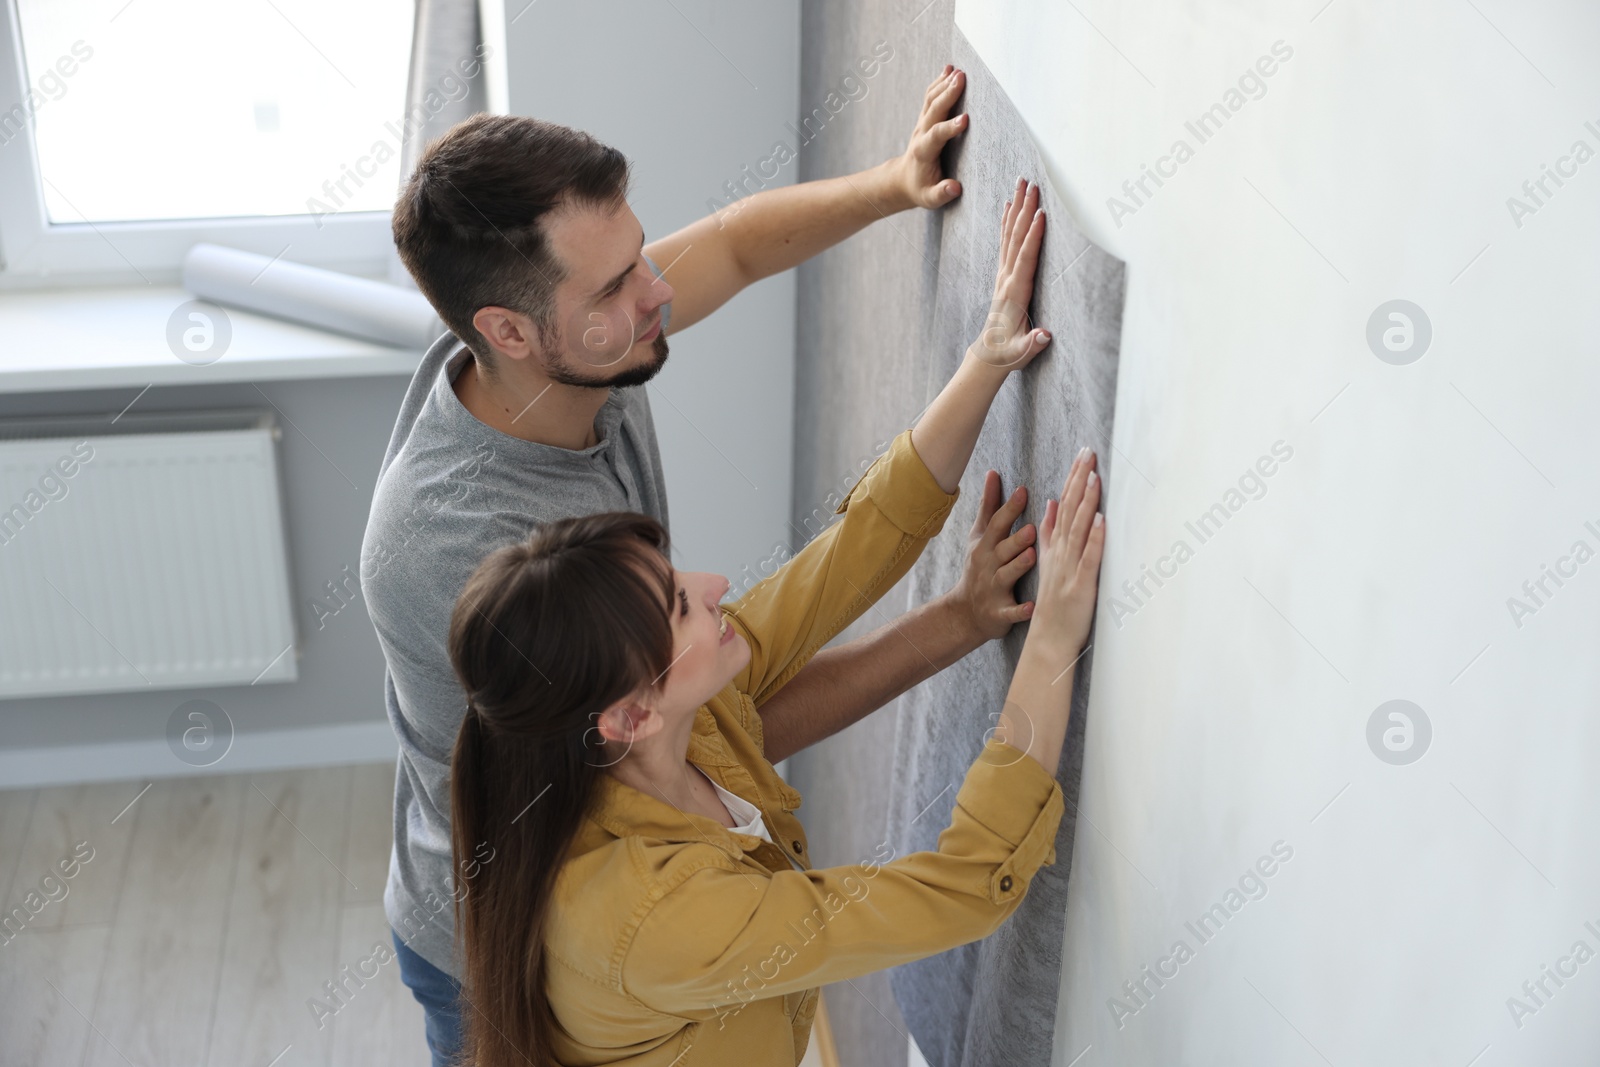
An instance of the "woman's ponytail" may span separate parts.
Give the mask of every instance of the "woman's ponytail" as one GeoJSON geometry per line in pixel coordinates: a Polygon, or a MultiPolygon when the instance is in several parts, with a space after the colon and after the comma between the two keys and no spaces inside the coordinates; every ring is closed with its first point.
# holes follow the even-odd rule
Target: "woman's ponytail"
{"type": "Polygon", "coordinates": [[[663,528],[647,515],[617,512],[563,520],[538,528],[528,541],[490,553],[468,581],[453,611],[448,648],[459,682],[470,696],[451,761],[451,812],[463,1041],[460,1063],[483,1067],[540,1067],[557,1062],[556,1025],[544,987],[545,927],[562,864],[587,815],[605,762],[590,730],[596,713],[663,680],[672,663],[671,607],[676,587],[663,528]]]}

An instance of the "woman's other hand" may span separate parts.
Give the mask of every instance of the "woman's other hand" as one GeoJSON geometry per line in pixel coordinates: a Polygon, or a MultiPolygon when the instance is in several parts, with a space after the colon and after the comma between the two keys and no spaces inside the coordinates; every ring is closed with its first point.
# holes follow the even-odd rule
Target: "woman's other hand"
{"type": "Polygon", "coordinates": [[[1086,640],[1095,607],[1099,572],[1104,542],[1104,520],[1098,509],[1100,490],[1095,454],[1085,447],[1074,460],[1060,500],[1049,500],[1039,528],[1039,589],[1029,638],[1051,642],[1069,659],[1076,656],[1086,640]]]}
{"type": "Polygon", "coordinates": [[[974,646],[1006,635],[1015,624],[1031,618],[1034,602],[1017,603],[1014,593],[1016,582],[1031,568],[1035,560],[1035,526],[1030,523],[1013,533],[1011,528],[1026,507],[1027,489],[1020,486],[1003,502],[1001,476],[991,469],[986,475],[980,509],[970,532],[966,561],[961,579],[945,596],[974,638],[974,646]]]}

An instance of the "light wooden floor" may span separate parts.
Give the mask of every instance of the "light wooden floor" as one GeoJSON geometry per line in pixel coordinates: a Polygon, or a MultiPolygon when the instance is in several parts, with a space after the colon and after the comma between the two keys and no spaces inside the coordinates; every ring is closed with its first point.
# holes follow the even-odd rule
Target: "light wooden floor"
{"type": "MultiPolygon", "coordinates": [[[[9,910],[33,892],[51,900],[13,939],[0,944],[0,1067],[363,1067],[428,1067],[422,1011],[402,984],[392,958],[329,1019],[307,1005],[346,965],[354,972],[379,943],[392,949],[382,903],[390,850],[393,764],[0,791],[0,899],[9,910]],[[71,879],[59,879],[58,865],[82,841],[93,854],[71,879]]],[[[837,1067],[823,1009],[802,1067],[837,1067]]]]}
{"type": "Polygon", "coordinates": [[[9,909],[33,892],[60,897],[40,910],[23,933],[0,945],[0,1064],[33,1067],[282,1067],[428,1064],[421,1009],[400,982],[393,957],[322,1026],[308,1004],[346,964],[354,971],[378,943],[391,946],[382,904],[390,846],[393,764],[382,764],[0,792],[0,896],[9,909]],[[70,881],[40,884],[79,841],[93,849],[92,857],[70,881]]]}

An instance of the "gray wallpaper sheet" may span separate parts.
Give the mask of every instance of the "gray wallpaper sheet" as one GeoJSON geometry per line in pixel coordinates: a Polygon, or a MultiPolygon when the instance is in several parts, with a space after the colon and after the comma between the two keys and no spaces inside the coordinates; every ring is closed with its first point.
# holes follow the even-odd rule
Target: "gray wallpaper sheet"
{"type": "MultiPolygon", "coordinates": [[[[972,114],[970,127],[947,154],[946,171],[962,181],[963,196],[940,212],[913,211],[892,217],[800,268],[795,511],[796,531],[874,445],[909,425],[949,378],[987,313],[997,260],[1000,210],[1020,175],[1041,182],[1047,227],[1031,313],[1055,338],[1027,370],[1011,377],[995,402],[947,526],[902,583],[840,639],[858,635],[949,589],[958,579],[987,468],[1000,471],[1005,491],[1027,484],[1031,500],[1021,522],[1038,522],[1044,500],[1059,492],[1073,454],[1085,443],[1096,449],[1108,496],[1116,479],[1111,440],[1124,279],[1123,265],[1080,235],[1046,181],[1034,147],[1009,101],[952,21],[953,3],[943,0],[922,13],[893,11],[881,0],[857,4],[827,0],[803,7],[802,100],[820,99],[880,40],[895,49],[874,80],[802,150],[800,180],[851,173],[903,149],[927,84],[947,61],[967,72],[967,91],[956,107],[972,114]]],[[[1078,666],[1071,728],[1060,778],[1068,803],[1052,866],[1042,869],[1017,912],[993,937],[933,958],[828,989],[828,1004],[843,1062],[900,1067],[909,1031],[931,1065],[1049,1064],[1093,640],[1078,666]]],[[[991,643],[859,724],[791,759],[789,777],[806,798],[802,809],[818,866],[860,862],[886,841],[898,855],[933,847],[951,812],[955,791],[1001,706],[1024,637],[1020,628],[1004,641],[991,643]]],[[[1018,588],[1019,599],[1033,596],[1031,573],[1018,588]]]]}
{"type": "MultiPolygon", "coordinates": [[[[1048,184],[1032,143],[1010,103],[958,29],[951,60],[969,75],[963,108],[972,115],[970,131],[953,155],[963,194],[944,219],[935,319],[939,333],[953,341],[932,352],[926,400],[953,374],[964,344],[981,330],[998,257],[998,208],[1021,175],[1040,181],[1047,223],[1031,315],[1053,333],[1054,341],[1028,369],[1012,376],[995,402],[965,477],[956,510],[909,575],[911,603],[933,598],[957,582],[965,559],[965,535],[977,514],[986,469],[1000,471],[1005,491],[1020,483],[1029,487],[1030,506],[1022,521],[1039,521],[1044,500],[1059,493],[1073,455],[1083,444],[1095,448],[1107,495],[1114,490],[1116,464],[1110,447],[1124,289],[1124,265],[1079,235],[1048,184]]],[[[1065,912],[1093,648],[1077,664],[1071,725],[1060,776],[1068,807],[1056,839],[1056,863],[1041,870],[1016,913],[994,935],[982,941],[897,969],[891,982],[912,1033],[931,1066],[1050,1064],[1065,912]]],[[[955,792],[1003,702],[1026,632],[1019,626],[1005,640],[990,643],[903,697],[894,751],[888,837],[897,854],[933,848],[953,805],[955,792]]],[[[1018,598],[1032,597],[1037,580],[1032,572],[1018,586],[1018,598]]]]}

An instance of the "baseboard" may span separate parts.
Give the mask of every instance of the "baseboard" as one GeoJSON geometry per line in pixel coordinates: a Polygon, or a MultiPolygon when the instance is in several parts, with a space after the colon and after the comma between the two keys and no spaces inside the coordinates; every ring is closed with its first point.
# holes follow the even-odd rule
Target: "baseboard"
{"type": "Polygon", "coordinates": [[[164,739],[0,750],[0,788],[9,789],[117,780],[136,780],[298,768],[393,760],[399,748],[388,720],[239,734],[221,760],[203,767],[191,766],[176,758],[164,739]]]}

